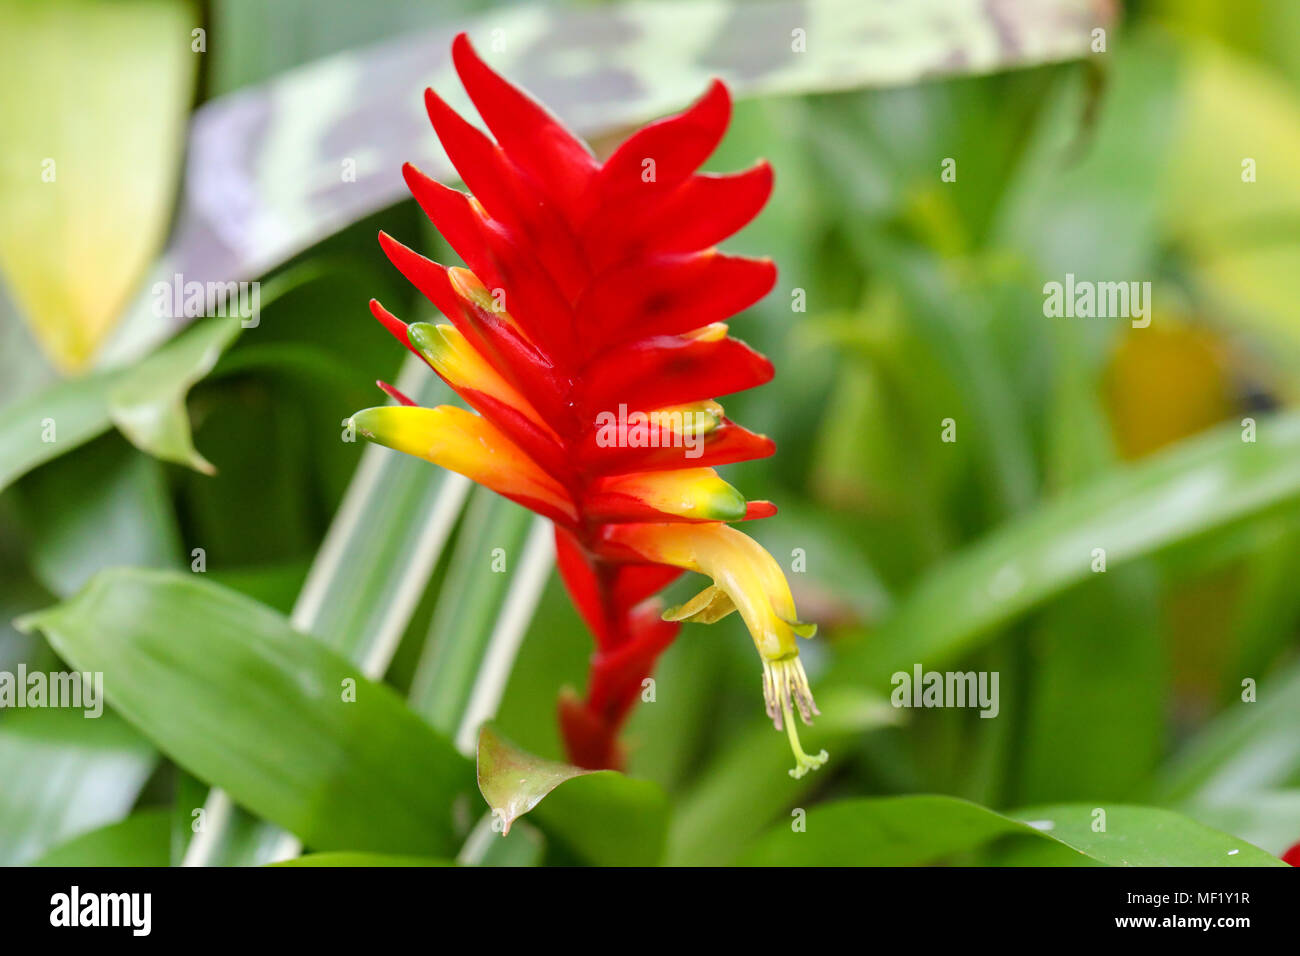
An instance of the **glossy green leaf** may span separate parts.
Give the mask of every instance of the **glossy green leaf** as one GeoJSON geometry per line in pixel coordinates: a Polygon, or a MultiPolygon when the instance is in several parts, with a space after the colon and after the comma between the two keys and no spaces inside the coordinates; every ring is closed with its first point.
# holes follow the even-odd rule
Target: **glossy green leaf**
{"type": "Polygon", "coordinates": [[[111,426],[107,400],[108,390],[121,373],[98,373],[89,376],[59,382],[10,403],[0,410],[0,488],[7,487],[13,480],[46,461],[75,449],[111,426]]]}
{"type": "MultiPolygon", "coordinates": [[[[293,609],[291,622],[360,666],[364,674],[378,679],[385,672],[456,521],[469,488],[468,480],[380,447],[366,445],[360,463],[313,563],[293,609]]],[[[206,804],[214,822],[190,845],[187,864],[249,865],[289,857],[299,849],[273,826],[256,822],[217,791],[206,804]]],[[[453,393],[415,357],[408,358],[396,386],[421,404],[436,405],[451,399],[453,393]]]]}
{"type": "Polygon", "coordinates": [[[307,855],[269,865],[275,867],[332,867],[355,868],[390,867],[434,867],[455,865],[452,862],[435,858],[350,852],[321,852],[307,855]]]}
{"type": "Polygon", "coordinates": [[[434,727],[451,736],[458,734],[499,615],[512,586],[532,516],[528,511],[480,486],[472,491],[463,519],[461,532],[449,557],[448,572],[439,593],[431,626],[410,692],[411,705],[430,720],[434,727]]]}
{"type": "Polygon", "coordinates": [[[1093,548],[1104,548],[1111,569],[1164,548],[1255,517],[1300,506],[1300,414],[1288,413],[1260,419],[1257,443],[1242,442],[1240,429],[1233,425],[1183,442],[1164,453],[1118,470],[1045,503],[934,569],[901,601],[879,629],[835,662],[830,680],[886,686],[890,674],[920,662],[932,669],[960,656],[1029,609],[1092,575],[1093,548]]]}
{"type": "Polygon", "coordinates": [[[109,417],[121,432],[138,447],[160,458],[188,466],[206,474],[214,474],[215,468],[194,449],[185,398],[190,388],[212,370],[221,354],[241,331],[240,321],[230,318],[213,318],[198,324],[191,333],[178,338],[168,349],[143,361],[113,386],[108,393],[109,417]]]}
{"type": "Polygon", "coordinates": [[[658,785],[610,771],[592,771],[541,758],[521,750],[499,735],[489,724],[480,729],[478,752],[478,786],[502,832],[508,832],[515,819],[530,811],[541,829],[581,858],[596,865],[654,865],[663,853],[667,819],[667,799],[658,785]]]}
{"type": "Polygon", "coordinates": [[[455,551],[448,558],[448,572],[436,599],[434,615],[409,694],[411,705],[439,729],[454,735],[455,745],[465,754],[476,748],[480,726],[496,716],[519,650],[555,564],[555,533],[550,523],[480,487],[465,514],[455,551]]]}
{"type": "MultiPolygon", "coordinates": [[[[783,813],[813,792],[821,782],[814,773],[796,780],[789,777],[790,753],[783,735],[774,732],[770,722],[763,721],[723,748],[679,801],[671,822],[666,860],[672,865],[722,865],[733,861],[751,841],[783,813]]],[[[803,734],[806,749],[813,752],[823,747],[835,758],[845,759],[845,751],[870,730],[899,722],[900,712],[884,700],[851,688],[840,688],[817,696],[823,713],[803,734]]]]}
{"type": "Polygon", "coordinates": [[[103,672],[109,702],[183,768],[229,792],[234,799],[318,848],[437,854],[452,852],[458,843],[451,804],[472,785],[469,764],[403,704],[390,689],[374,683],[319,642],[306,639],[275,612],[188,574],[112,569],[99,575],[72,600],[24,619],[25,627],[40,629],[61,655],[82,669],[103,672]]]}
{"type": "Polygon", "coordinates": [[[1097,862],[1119,866],[1280,866],[1285,864],[1255,846],[1164,809],[1123,805],[1105,806],[1104,832],[1094,832],[1095,808],[1088,805],[1059,805],[1004,815],[966,801],[946,796],[925,795],[847,800],[812,808],[803,820],[797,818],[770,831],[743,860],[749,865],[816,866],[906,866],[937,862],[1007,837],[1053,841],[1097,862]]]}
{"type": "Polygon", "coordinates": [[[1286,866],[1279,859],[1246,841],[1203,825],[1177,812],[1156,807],[1125,805],[1061,804],[1051,806],[1021,809],[1011,815],[1034,829],[1102,863],[1115,866],[1286,866]],[[1097,809],[1105,810],[1104,831],[1097,828],[1102,824],[1097,809]]]}
{"type": "Polygon", "coordinates": [[[170,812],[166,809],[150,809],[135,813],[118,822],[97,829],[68,841],[48,852],[32,864],[38,866],[107,867],[164,867],[170,864],[170,812]]]}
{"type": "MultiPolygon", "coordinates": [[[[71,451],[115,425],[142,451],[208,472],[211,467],[194,448],[184,404],[189,389],[212,369],[220,356],[242,330],[240,318],[216,317],[202,320],[134,364],[109,369],[55,383],[0,407],[0,489],[44,462],[71,451]]],[[[267,284],[259,299],[263,310],[282,295],[320,275],[319,266],[309,263],[285,271],[267,284]]]]}
{"type": "Polygon", "coordinates": [[[212,319],[186,331],[136,367],[102,372],[57,383],[0,409],[0,489],[41,463],[74,449],[110,428],[115,421],[125,424],[124,434],[153,454],[191,464],[184,449],[189,441],[187,426],[184,437],[178,437],[176,412],[191,384],[211,368],[217,354],[239,332],[238,320],[212,319]]]}
{"type": "Polygon", "coordinates": [[[1206,798],[1179,805],[1180,811],[1206,825],[1235,835],[1279,856],[1300,842],[1300,789],[1256,791],[1217,798],[1206,798]]]}
{"type": "Polygon", "coordinates": [[[150,744],[110,712],[88,719],[78,710],[44,709],[8,712],[0,723],[0,850],[0,866],[26,862],[74,836],[119,819],[129,811],[158,759],[150,744]]]}
{"type": "Polygon", "coordinates": [[[556,787],[562,783],[593,772],[588,770],[538,757],[520,749],[502,737],[489,725],[480,729],[477,756],[477,772],[479,789],[498,822],[501,833],[507,834],[516,819],[531,810],[556,787]]]}

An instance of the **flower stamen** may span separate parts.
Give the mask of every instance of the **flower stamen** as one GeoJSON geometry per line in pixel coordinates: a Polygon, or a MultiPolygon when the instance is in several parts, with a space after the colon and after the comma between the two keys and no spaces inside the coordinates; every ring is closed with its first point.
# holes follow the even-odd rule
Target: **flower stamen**
{"type": "Polygon", "coordinates": [[[764,693],[767,713],[778,730],[785,728],[797,766],[788,772],[792,778],[799,779],[811,770],[819,769],[827,760],[829,756],[824,749],[814,756],[806,753],[802,748],[794,718],[796,707],[804,724],[811,725],[811,716],[819,714],[802,664],[796,655],[773,661],[764,659],[764,693]]]}

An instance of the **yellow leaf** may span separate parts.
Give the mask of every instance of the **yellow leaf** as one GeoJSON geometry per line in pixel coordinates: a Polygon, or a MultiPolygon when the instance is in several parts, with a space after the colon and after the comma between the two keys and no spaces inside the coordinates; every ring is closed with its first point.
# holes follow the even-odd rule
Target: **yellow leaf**
{"type": "Polygon", "coordinates": [[[0,152],[0,272],[40,345],[59,369],[70,374],[86,367],[119,318],[163,240],[169,222],[198,55],[190,49],[198,18],[190,2],[139,0],[107,4],[77,0],[0,0],[0,124],[5,145],[0,152]]]}

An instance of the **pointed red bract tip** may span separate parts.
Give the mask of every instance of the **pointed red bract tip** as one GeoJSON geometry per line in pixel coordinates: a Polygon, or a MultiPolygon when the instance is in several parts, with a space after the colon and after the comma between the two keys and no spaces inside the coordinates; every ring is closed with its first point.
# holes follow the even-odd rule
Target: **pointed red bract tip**
{"type": "Polygon", "coordinates": [[[377,380],[376,383],[379,388],[392,398],[397,401],[402,405],[409,406],[416,406],[418,403],[411,399],[395,387],[388,383],[382,380],[377,380]]]}
{"type": "Polygon", "coordinates": [[[588,188],[598,168],[596,160],[584,142],[577,138],[542,105],[491,69],[475,52],[466,33],[458,35],[452,45],[453,63],[468,95],[502,150],[518,168],[525,171],[565,209],[572,211],[588,188]]]}
{"type": "Polygon", "coordinates": [[[726,86],[716,79],[703,96],[683,112],[657,121],[633,133],[615,151],[599,172],[601,203],[622,203],[629,195],[639,196],[644,203],[647,194],[665,194],[677,188],[713,153],[724,135],[730,119],[731,101],[726,86]],[[654,161],[654,177],[648,181],[645,177],[648,160],[654,161]]]}
{"type": "Polygon", "coordinates": [[[384,308],[377,300],[372,298],[369,302],[369,307],[372,314],[389,332],[403,344],[411,348],[408,332],[407,325],[384,308]]]}
{"type": "Polygon", "coordinates": [[[1285,862],[1294,867],[1300,867],[1300,841],[1286,851],[1280,858],[1285,862]]]}

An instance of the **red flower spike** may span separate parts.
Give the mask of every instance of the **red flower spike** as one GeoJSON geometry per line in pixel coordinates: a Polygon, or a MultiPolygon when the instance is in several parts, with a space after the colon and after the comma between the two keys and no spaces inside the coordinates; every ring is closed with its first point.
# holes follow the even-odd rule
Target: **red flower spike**
{"type": "Polygon", "coordinates": [[[789,735],[798,777],[827,759],[802,751],[793,714],[808,722],[816,710],[795,642],[814,630],[798,621],[785,577],[770,554],[726,523],[768,517],[777,509],[768,501],[748,501],[712,467],[771,455],[774,444],[728,420],[716,398],[765,383],[774,373],[768,360],[728,334],[726,321],[770,292],[777,276],[771,261],[723,255],[711,248],[754,217],[771,193],[772,173],[766,162],[732,176],[696,172],[724,135],[730,116],[730,96],[719,81],[686,111],[635,132],[603,165],[545,109],[485,65],[462,34],[452,44],[455,69],[496,142],[454,112],[437,94],[426,90],[425,104],[434,129],[472,196],[448,188],[407,165],[402,170],[414,197],[469,268],[439,266],[381,232],[380,245],[393,263],[451,322],[406,324],[373,301],[373,315],[406,347],[419,356],[473,409],[416,407],[389,385],[380,386],[400,404],[362,410],[351,421],[364,437],[459,472],[554,521],[560,576],[597,641],[586,696],[561,695],[559,719],[570,760],[585,767],[618,767],[623,760],[617,734],[659,657],[686,620],[708,624],[738,610],[759,649],[768,714],[789,735]],[[654,595],[685,570],[706,574],[714,583],[687,603],[663,612],[654,595]]]}

